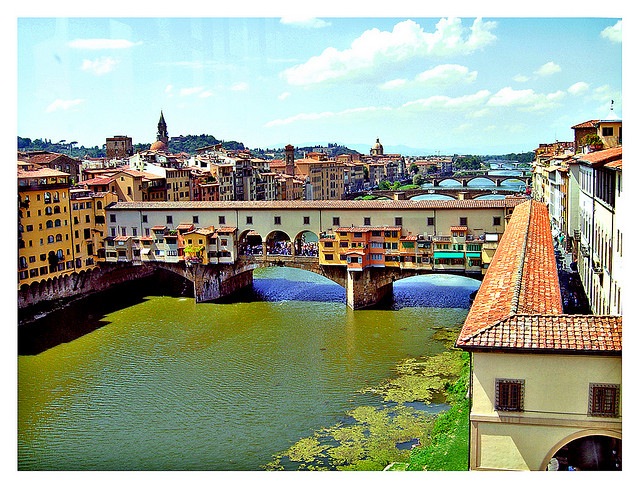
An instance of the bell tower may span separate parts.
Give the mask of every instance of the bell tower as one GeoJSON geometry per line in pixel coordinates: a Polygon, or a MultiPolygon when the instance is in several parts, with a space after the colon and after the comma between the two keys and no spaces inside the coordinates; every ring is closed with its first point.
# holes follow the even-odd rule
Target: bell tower
{"type": "Polygon", "coordinates": [[[158,124],[157,140],[162,142],[166,144],[168,144],[169,138],[167,130],[167,126],[164,118],[162,110],[161,109],[161,113],[160,118],[158,124]]]}
{"type": "Polygon", "coordinates": [[[285,146],[285,174],[293,176],[295,172],[294,153],[294,147],[289,144],[285,146]]]}

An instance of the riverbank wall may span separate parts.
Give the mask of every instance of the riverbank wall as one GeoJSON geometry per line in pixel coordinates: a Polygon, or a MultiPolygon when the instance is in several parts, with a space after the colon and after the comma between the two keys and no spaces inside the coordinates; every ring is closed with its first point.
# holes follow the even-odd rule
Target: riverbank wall
{"type": "Polygon", "coordinates": [[[18,291],[18,314],[20,323],[29,322],[31,317],[57,309],[74,300],[82,298],[95,293],[100,292],[129,281],[148,277],[154,273],[155,269],[150,266],[142,265],[137,267],[115,264],[107,264],[93,269],[42,281],[23,288],[18,291]]]}

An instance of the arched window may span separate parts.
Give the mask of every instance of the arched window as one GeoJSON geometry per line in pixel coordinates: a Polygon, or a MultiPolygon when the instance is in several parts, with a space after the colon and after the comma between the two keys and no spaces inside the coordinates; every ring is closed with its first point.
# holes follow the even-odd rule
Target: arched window
{"type": "Polygon", "coordinates": [[[26,257],[21,256],[20,258],[19,256],[19,268],[22,269],[27,268],[27,261],[26,257]]]}
{"type": "Polygon", "coordinates": [[[60,207],[59,206],[55,206],[53,212],[55,214],[62,212],[60,211],[60,207]]]}
{"type": "Polygon", "coordinates": [[[44,195],[44,203],[46,204],[50,204],[52,200],[50,192],[45,192],[44,195]]]}
{"type": "Polygon", "coordinates": [[[58,249],[56,253],[58,260],[63,260],[64,258],[63,252],[62,249],[58,249]]]}
{"type": "Polygon", "coordinates": [[[47,215],[51,215],[53,214],[52,209],[51,207],[47,206],[45,209],[45,214],[47,215]]]}
{"type": "Polygon", "coordinates": [[[96,205],[98,210],[101,210],[103,206],[102,207],[102,203],[101,201],[97,201],[96,205]]]}
{"type": "Polygon", "coordinates": [[[62,236],[61,234],[57,234],[55,237],[55,241],[57,242],[62,241],[62,236]]]}
{"type": "Polygon", "coordinates": [[[55,228],[56,227],[60,227],[61,225],[61,221],[60,219],[56,219],[54,223],[55,228]]]}
{"type": "Polygon", "coordinates": [[[52,220],[47,220],[46,223],[46,228],[48,229],[53,227],[53,225],[54,225],[52,220]]]}
{"type": "MultiPolygon", "coordinates": [[[[55,240],[53,235],[48,235],[47,240],[48,243],[53,243],[55,240]]],[[[60,234],[59,236],[61,236],[60,234]]]]}
{"type": "Polygon", "coordinates": [[[58,202],[60,201],[59,194],[57,191],[55,193],[54,191],[53,198],[53,202],[58,202]]]}

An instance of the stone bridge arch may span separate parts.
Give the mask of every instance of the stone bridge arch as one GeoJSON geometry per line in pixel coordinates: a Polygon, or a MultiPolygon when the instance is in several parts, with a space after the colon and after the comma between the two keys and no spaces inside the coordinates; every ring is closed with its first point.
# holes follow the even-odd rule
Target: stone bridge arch
{"type": "MultiPolygon", "coordinates": [[[[562,450],[573,445],[581,440],[585,440],[592,438],[601,438],[613,440],[615,445],[619,445],[619,450],[617,454],[621,460],[621,452],[622,434],[620,431],[604,428],[602,429],[590,429],[577,431],[566,436],[555,444],[547,453],[543,459],[541,464],[539,470],[546,471],[552,458],[556,457],[562,450]]],[[[574,450],[575,451],[580,450],[579,444],[574,450]]]]}

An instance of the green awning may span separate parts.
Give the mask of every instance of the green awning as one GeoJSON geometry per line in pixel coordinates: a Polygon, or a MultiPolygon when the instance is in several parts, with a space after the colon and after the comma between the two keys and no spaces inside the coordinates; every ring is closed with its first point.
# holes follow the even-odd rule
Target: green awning
{"type": "Polygon", "coordinates": [[[451,258],[464,258],[464,254],[463,252],[443,251],[439,251],[434,252],[434,259],[451,258]]]}
{"type": "Polygon", "coordinates": [[[466,254],[467,258],[479,258],[481,257],[481,253],[479,252],[467,252],[466,254]]]}

